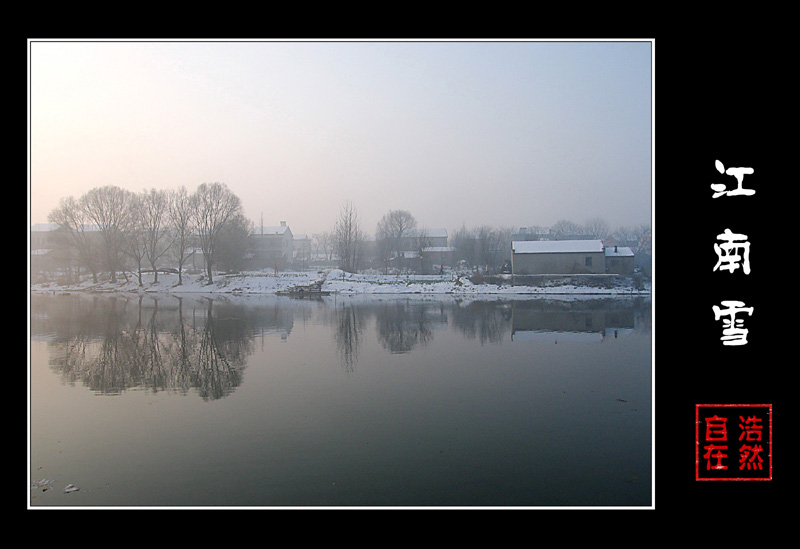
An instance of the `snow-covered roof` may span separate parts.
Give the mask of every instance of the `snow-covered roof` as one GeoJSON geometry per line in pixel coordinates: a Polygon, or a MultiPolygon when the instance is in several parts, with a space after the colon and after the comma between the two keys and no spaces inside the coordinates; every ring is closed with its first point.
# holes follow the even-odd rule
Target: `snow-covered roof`
{"type": "Polygon", "coordinates": [[[289,228],[290,227],[283,225],[279,226],[258,226],[254,227],[253,232],[254,235],[284,235],[289,228]]]}
{"type": "Polygon", "coordinates": [[[454,247],[443,246],[437,246],[433,247],[426,247],[421,251],[428,253],[452,252],[456,251],[454,247]]]}
{"type": "Polygon", "coordinates": [[[634,256],[634,253],[630,247],[616,246],[610,246],[605,248],[605,256],[610,257],[624,257],[622,256],[630,257],[634,256]]]}
{"type": "Polygon", "coordinates": [[[512,241],[512,252],[517,254],[524,253],[579,253],[602,252],[604,248],[602,240],[562,240],[558,241],[512,241]]]}

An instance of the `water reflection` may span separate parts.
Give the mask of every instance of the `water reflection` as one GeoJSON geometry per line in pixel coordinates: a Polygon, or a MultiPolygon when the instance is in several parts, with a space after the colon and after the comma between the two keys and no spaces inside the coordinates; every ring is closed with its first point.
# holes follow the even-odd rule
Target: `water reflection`
{"type": "Polygon", "coordinates": [[[380,307],[367,307],[374,311],[378,338],[381,345],[392,353],[402,354],[407,353],[420,346],[424,347],[432,340],[434,327],[438,325],[446,325],[447,319],[441,308],[426,302],[399,300],[380,307]]]}
{"type": "Polygon", "coordinates": [[[244,317],[226,315],[224,311],[215,311],[214,300],[193,300],[186,304],[182,298],[163,299],[146,296],[64,296],[54,297],[32,296],[31,309],[38,312],[31,317],[31,337],[47,336],[51,349],[50,365],[69,384],[82,384],[99,394],[112,395],[134,388],[146,388],[155,392],[167,390],[185,393],[194,388],[206,401],[224,397],[240,385],[247,358],[252,352],[253,340],[249,333],[250,327],[244,317]]]}
{"type": "Polygon", "coordinates": [[[334,335],[340,355],[340,359],[343,366],[348,372],[353,371],[356,363],[361,342],[362,334],[364,327],[364,321],[358,314],[356,308],[351,306],[344,306],[333,309],[336,311],[335,320],[336,329],[334,335]]]}
{"type": "Polygon", "coordinates": [[[392,354],[404,354],[430,345],[439,330],[448,330],[484,344],[581,341],[598,342],[621,336],[634,330],[651,330],[649,300],[638,298],[484,300],[396,298],[389,299],[332,297],[314,301],[303,301],[277,296],[251,297],[203,297],[99,295],[31,295],[31,336],[49,341],[51,366],[67,384],[82,384],[98,394],[113,395],[138,387],[153,391],[196,392],[205,400],[217,400],[230,394],[242,384],[249,357],[256,349],[256,341],[272,334],[284,341],[291,337],[296,324],[312,323],[328,327],[338,350],[339,364],[348,372],[356,371],[360,353],[371,333],[382,348],[392,354]]]}
{"type": "Polygon", "coordinates": [[[572,341],[601,342],[607,337],[618,337],[634,330],[637,324],[649,326],[649,316],[643,315],[635,300],[593,300],[564,301],[542,300],[515,303],[513,307],[511,339],[517,341],[527,340],[540,341],[572,341]]]}

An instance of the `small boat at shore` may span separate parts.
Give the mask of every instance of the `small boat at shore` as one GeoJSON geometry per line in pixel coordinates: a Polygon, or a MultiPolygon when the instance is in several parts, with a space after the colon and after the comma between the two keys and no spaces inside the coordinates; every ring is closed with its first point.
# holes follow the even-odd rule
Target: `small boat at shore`
{"type": "Polygon", "coordinates": [[[331,295],[329,294],[332,292],[321,290],[322,281],[320,281],[309,285],[297,286],[276,292],[277,295],[280,295],[298,298],[306,298],[331,295]]]}

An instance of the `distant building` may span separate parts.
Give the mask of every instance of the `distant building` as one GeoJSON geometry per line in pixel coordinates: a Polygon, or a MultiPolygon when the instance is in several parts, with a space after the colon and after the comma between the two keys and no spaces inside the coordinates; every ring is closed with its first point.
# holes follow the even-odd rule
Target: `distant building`
{"type": "Polygon", "coordinates": [[[560,241],[512,241],[512,273],[519,275],[546,274],[605,274],[605,259],[604,246],[602,240],[562,240],[560,241]]]}
{"type": "Polygon", "coordinates": [[[294,241],[292,233],[285,221],[281,221],[279,226],[258,226],[254,228],[249,238],[249,244],[246,269],[273,269],[278,270],[286,268],[294,257],[294,241]]]}
{"type": "Polygon", "coordinates": [[[621,251],[624,248],[629,248],[634,256],[633,262],[634,268],[639,270],[643,274],[648,277],[652,275],[652,268],[651,245],[649,241],[649,237],[640,241],[636,240],[619,239],[612,236],[603,240],[607,248],[618,246],[621,251]]]}
{"type": "Polygon", "coordinates": [[[454,248],[448,247],[448,234],[446,229],[427,228],[423,229],[409,229],[400,240],[399,247],[403,252],[403,260],[402,265],[420,274],[434,274],[438,273],[442,265],[451,265],[454,248]]]}
{"type": "Polygon", "coordinates": [[[630,247],[626,247],[614,245],[605,247],[606,272],[612,274],[630,275],[634,273],[635,265],[635,258],[634,253],[630,247]]]}

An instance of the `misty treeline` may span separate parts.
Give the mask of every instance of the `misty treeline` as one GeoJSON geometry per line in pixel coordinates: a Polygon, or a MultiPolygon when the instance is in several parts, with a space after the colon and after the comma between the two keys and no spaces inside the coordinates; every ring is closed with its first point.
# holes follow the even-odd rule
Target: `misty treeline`
{"type": "Polygon", "coordinates": [[[170,270],[178,273],[181,285],[183,268],[198,248],[201,252],[209,283],[213,283],[213,270],[219,266],[235,269],[244,256],[252,226],[243,213],[241,200],[222,183],[203,183],[191,194],[184,186],[174,190],[151,189],[136,193],[111,185],[92,189],[78,198],[68,197],[61,200],[59,206],[49,214],[48,220],[59,227],[52,237],[67,264],[88,270],[96,283],[101,273],[106,272],[115,283],[119,272],[127,279],[128,272],[135,272],[141,286],[144,272],[152,272],[155,283],[164,265],[172,265],[170,270]]]}
{"type": "MultiPolygon", "coordinates": [[[[159,271],[177,272],[179,285],[188,263],[199,261],[211,285],[215,269],[238,272],[243,268],[254,224],[244,216],[241,200],[223,183],[202,183],[191,193],[184,186],[174,190],[149,189],[136,193],[111,185],[95,188],[79,197],[66,197],[47,217],[60,228],[50,236],[61,264],[73,270],[90,272],[95,284],[103,272],[115,283],[119,273],[126,279],[133,272],[142,286],[144,274],[151,273],[157,283],[159,271]]],[[[602,218],[594,218],[582,224],[563,219],[550,227],[507,228],[484,225],[460,228],[450,232],[445,243],[439,242],[435,248],[431,231],[419,225],[412,213],[401,209],[388,211],[378,222],[373,237],[364,229],[354,204],[345,202],[331,230],[313,235],[314,252],[327,264],[336,264],[346,272],[375,269],[388,273],[407,271],[423,272],[425,252],[449,246],[447,254],[438,255],[438,262],[484,272],[496,271],[509,259],[512,239],[613,239],[633,248],[635,254],[650,252],[650,226],[612,228],[602,218]]]]}
{"type": "MultiPolygon", "coordinates": [[[[433,243],[432,231],[420,226],[413,214],[406,210],[389,210],[378,222],[373,240],[369,240],[359,222],[357,213],[352,203],[348,202],[342,208],[333,231],[314,235],[315,246],[329,257],[340,257],[340,266],[344,271],[355,272],[362,267],[377,268],[387,273],[407,268],[421,272],[422,259],[425,250],[431,250],[433,243]]],[[[497,271],[510,257],[513,239],[536,240],[609,239],[631,248],[635,254],[651,254],[651,230],[649,225],[623,226],[614,229],[602,218],[594,217],[582,224],[564,219],[549,227],[535,225],[515,228],[480,225],[467,228],[466,224],[449,233],[447,246],[453,249],[448,261],[454,266],[458,264],[474,271],[497,271]]]]}

